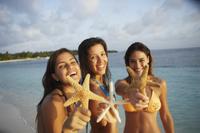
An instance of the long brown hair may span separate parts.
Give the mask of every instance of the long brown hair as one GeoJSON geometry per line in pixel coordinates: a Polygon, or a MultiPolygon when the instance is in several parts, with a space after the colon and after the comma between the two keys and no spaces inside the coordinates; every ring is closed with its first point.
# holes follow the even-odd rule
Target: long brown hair
{"type": "Polygon", "coordinates": [[[45,72],[42,79],[42,82],[44,90],[43,96],[39,103],[38,102],[37,109],[37,114],[36,119],[35,121],[37,122],[40,109],[42,103],[46,96],[52,92],[53,90],[58,89],[62,91],[63,93],[62,86],[61,82],[55,80],[52,76],[53,73],[55,73],[56,61],[59,55],[66,52],[71,54],[75,59],[78,62],[73,53],[69,50],[65,48],[60,48],[62,49],[59,49],[53,52],[50,57],[47,63],[46,71],[45,72]]]}
{"type": "MultiPolygon", "coordinates": [[[[86,39],[83,41],[81,43],[78,48],[78,54],[80,65],[82,76],[84,79],[87,73],[90,73],[93,77],[92,73],[93,74],[90,70],[88,57],[89,53],[88,52],[89,48],[90,48],[95,45],[100,44],[103,46],[105,53],[106,51],[107,58],[108,56],[107,45],[105,41],[101,38],[97,37],[93,37],[86,39]]],[[[109,87],[109,83],[111,79],[111,74],[108,66],[110,65],[107,65],[106,70],[105,76],[104,74],[103,77],[103,82],[107,89],[109,87]]]]}

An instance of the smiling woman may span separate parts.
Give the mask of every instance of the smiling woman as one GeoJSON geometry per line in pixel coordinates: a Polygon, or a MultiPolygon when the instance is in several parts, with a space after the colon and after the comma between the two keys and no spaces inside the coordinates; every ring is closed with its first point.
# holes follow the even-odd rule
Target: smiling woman
{"type": "Polygon", "coordinates": [[[121,97],[130,99],[133,97],[132,94],[135,91],[139,90],[141,93],[149,98],[149,102],[147,107],[143,109],[136,109],[136,106],[131,104],[124,106],[126,120],[125,124],[124,133],[140,132],[141,133],[151,132],[152,133],[160,133],[161,131],[158,125],[157,120],[157,112],[160,111],[160,116],[165,132],[170,133],[174,133],[174,126],[173,119],[170,112],[167,101],[167,90],[166,81],[154,76],[152,72],[152,58],[151,51],[144,44],[139,42],[135,42],[129,46],[126,52],[124,57],[128,72],[129,76],[116,82],[116,91],[121,97]]]}
{"type": "MultiPolygon", "coordinates": [[[[109,83],[111,79],[111,75],[108,66],[108,55],[106,42],[102,39],[97,37],[92,37],[87,39],[86,39],[79,45],[78,52],[79,60],[83,78],[85,77],[87,73],[90,73],[91,77],[90,84],[90,89],[95,93],[105,98],[109,98],[109,83]]],[[[91,133],[103,133],[101,132],[108,133],[117,133],[118,131],[117,124],[117,120],[115,116],[113,115],[112,110],[109,110],[106,114],[104,118],[98,123],[96,122],[99,115],[100,115],[103,108],[100,106],[104,106],[106,105],[101,105],[100,102],[96,101],[91,101],[89,105],[92,114],[91,119],[91,133]]]]}
{"type": "Polygon", "coordinates": [[[66,132],[77,131],[85,127],[86,123],[90,120],[90,111],[86,109],[80,108],[78,110],[75,104],[69,107],[65,108],[64,106],[64,102],[72,96],[75,92],[74,88],[73,88],[67,80],[67,76],[69,76],[76,81],[79,82],[81,77],[80,68],[78,63],[75,57],[72,53],[72,52],[66,49],[62,48],[54,52],[50,57],[47,64],[47,68],[42,80],[44,89],[44,94],[41,100],[38,105],[37,112],[36,123],[37,121],[37,129],[38,133],[57,133],[66,132]]]}

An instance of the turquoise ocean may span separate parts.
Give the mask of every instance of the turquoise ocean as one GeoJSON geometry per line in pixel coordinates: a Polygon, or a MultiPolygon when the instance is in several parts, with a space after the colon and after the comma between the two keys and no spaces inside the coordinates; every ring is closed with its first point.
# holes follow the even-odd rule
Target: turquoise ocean
{"type": "MultiPolygon", "coordinates": [[[[174,119],[176,133],[198,133],[200,130],[200,97],[200,48],[189,48],[185,49],[180,49],[158,50],[152,50],[152,54],[154,59],[154,74],[159,77],[167,81],[168,93],[168,102],[172,115],[174,119]]],[[[34,122],[36,114],[36,106],[41,98],[43,91],[41,80],[45,70],[47,61],[46,59],[37,59],[39,60],[28,61],[14,62],[0,63],[0,101],[13,107],[18,113],[24,125],[29,129],[31,129],[25,132],[35,133],[35,126],[34,122]]],[[[109,59],[110,63],[109,64],[112,75],[112,79],[114,82],[118,79],[121,79],[127,76],[123,60],[124,52],[119,52],[117,53],[109,53],[109,59]]],[[[122,107],[120,105],[120,115],[122,119],[122,123],[119,124],[119,133],[123,132],[124,122],[124,112],[122,107]]],[[[5,115],[5,111],[2,106],[0,109],[0,115],[4,113],[5,115]]],[[[9,120],[6,120],[7,116],[3,116],[4,120],[0,120],[3,121],[9,122],[9,120]]],[[[162,125],[159,118],[159,113],[158,115],[158,120],[162,130],[162,125]]],[[[0,133],[7,132],[2,129],[0,129],[0,133]]],[[[7,113],[8,117],[11,114],[7,113]]],[[[118,96],[117,99],[121,99],[118,96]]]]}

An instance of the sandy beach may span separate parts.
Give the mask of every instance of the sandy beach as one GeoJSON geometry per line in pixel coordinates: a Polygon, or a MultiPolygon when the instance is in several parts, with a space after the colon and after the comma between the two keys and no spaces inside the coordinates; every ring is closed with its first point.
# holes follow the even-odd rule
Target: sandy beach
{"type": "Polygon", "coordinates": [[[0,63],[4,63],[15,62],[28,61],[38,60],[43,59],[48,59],[50,57],[43,57],[45,58],[41,57],[37,57],[39,58],[30,58],[20,59],[6,60],[0,61],[0,63]]]}
{"type": "Polygon", "coordinates": [[[0,133],[35,133],[35,129],[32,128],[34,127],[30,127],[27,123],[26,120],[22,117],[19,110],[13,105],[5,103],[2,101],[3,97],[4,96],[0,96],[0,109],[1,107],[0,112],[0,133]]]}

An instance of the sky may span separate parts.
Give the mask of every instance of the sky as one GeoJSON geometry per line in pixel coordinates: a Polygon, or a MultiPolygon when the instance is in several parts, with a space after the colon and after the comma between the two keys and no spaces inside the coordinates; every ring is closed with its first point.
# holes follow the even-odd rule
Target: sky
{"type": "Polygon", "coordinates": [[[121,51],[125,50],[134,42],[142,42],[151,49],[168,49],[177,48],[200,47],[200,4],[199,0],[0,0],[0,53],[6,53],[4,52],[15,53],[25,51],[37,52],[38,51],[52,51],[64,47],[72,50],[76,50],[82,41],[90,37],[101,37],[106,41],[109,50],[116,50],[121,51]]]}

